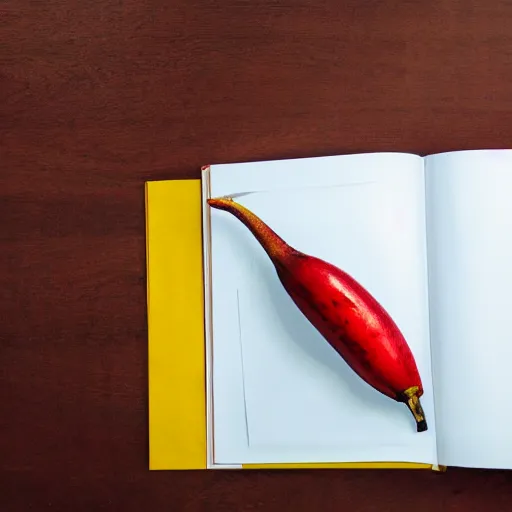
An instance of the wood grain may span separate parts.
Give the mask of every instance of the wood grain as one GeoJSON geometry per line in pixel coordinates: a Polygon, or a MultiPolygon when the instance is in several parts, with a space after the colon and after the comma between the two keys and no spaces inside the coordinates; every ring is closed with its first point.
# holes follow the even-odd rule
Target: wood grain
{"type": "Polygon", "coordinates": [[[405,471],[147,472],[147,362],[143,182],[150,179],[199,177],[199,166],[210,163],[386,150],[425,153],[456,149],[510,146],[512,119],[512,4],[508,1],[443,0],[429,1],[230,0],[218,3],[211,0],[50,0],[38,2],[6,0],[1,4],[0,57],[0,224],[1,341],[0,346],[0,510],[11,512],[30,510],[76,511],[111,510],[261,511],[266,510],[450,511],[507,510],[512,496],[512,472],[451,469],[443,475],[405,471]]]}

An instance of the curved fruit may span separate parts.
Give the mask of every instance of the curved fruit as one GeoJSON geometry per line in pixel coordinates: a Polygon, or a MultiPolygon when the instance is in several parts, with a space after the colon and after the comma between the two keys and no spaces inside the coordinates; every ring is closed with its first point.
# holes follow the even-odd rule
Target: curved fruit
{"type": "Polygon", "coordinates": [[[406,404],[415,418],[418,433],[427,430],[427,424],[419,399],[423,392],[422,382],[412,353],[400,330],[390,316],[372,295],[352,277],[337,267],[318,258],[304,254],[291,247],[251,211],[229,198],[208,199],[209,206],[232,213],[249,229],[269,256],[284,287],[292,299],[305,316],[359,376],[378,391],[395,400],[406,404]]]}

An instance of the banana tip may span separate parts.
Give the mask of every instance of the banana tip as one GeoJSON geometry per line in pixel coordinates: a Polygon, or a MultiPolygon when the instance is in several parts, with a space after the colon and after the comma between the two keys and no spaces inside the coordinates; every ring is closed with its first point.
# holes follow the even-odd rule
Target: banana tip
{"type": "Polygon", "coordinates": [[[422,395],[422,390],[417,386],[412,386],[399,395],[399,401],[404,401],[412,414],[416,423],[417,432],[423,432],[428,429],[426,420],[424,412],[421,405],[419,397],[422,395]]]}
{"type": "Polygon", "coordinates": [[[424,419],[417,422],[417,432],[423,432],[428,430],[427,421],[424,419]]]}

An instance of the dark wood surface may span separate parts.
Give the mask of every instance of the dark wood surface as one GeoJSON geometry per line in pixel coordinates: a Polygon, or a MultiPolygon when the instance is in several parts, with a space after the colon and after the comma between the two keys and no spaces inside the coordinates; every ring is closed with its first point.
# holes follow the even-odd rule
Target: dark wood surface
{"type": "Polygon", "coordinates": [[[458,511],[509,510],[512,497],[512,472],[453,469],[444,474],[404,471],[192,472],[148,472],[147,349],[145,303],[145,250],[143,181],[160,178],[198,178],[200,165],[209,163],[385,150],[425,153],[457,149],[510,146],[512,130],[512,2],[503,0],[374,1],[276,0],[257,1],[73,0],[8,0],[1,3],[0,68],[0,234],[1,334],[0,355],[0,510],[7,512],[31,510],[74,511],[117,510],[252,511],[257,510],[458,511]]]}

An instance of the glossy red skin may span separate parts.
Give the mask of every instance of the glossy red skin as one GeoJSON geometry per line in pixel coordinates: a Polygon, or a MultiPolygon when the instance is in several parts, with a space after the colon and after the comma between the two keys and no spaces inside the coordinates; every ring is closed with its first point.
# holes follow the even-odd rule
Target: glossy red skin
{"type": "Polygon", "coordinates": [[[320,259],[292,250],[285,256],[273,260],[280,280],[294,302],[307,318],[358,375],[374,388],[391,398],[400,401],[405,401],[404,391],[414,386],[419,388],[418,397],[423,393],[421,379],[413,356],[407,343],[399,329],[390,316],[372,295],[352,277],[337,267],[320,259]]]}
{"type": "Polygon", "coordinates": [[[267,253],[274,264],[282,284],[299,309],[356,373],[370,385],[390,398],[403,402],[408,401],[403,392],[412,387],[418,387],[417,398],[423,394],[422,382],[413,356],[407,343],[399,329],[390,316],[372,295],[352,277],[337,267],[322,260],[293,249],[259,218],[246,208],[229,198],[208,199],[209,206],[230,212],[248,227],[267,253]]]}

